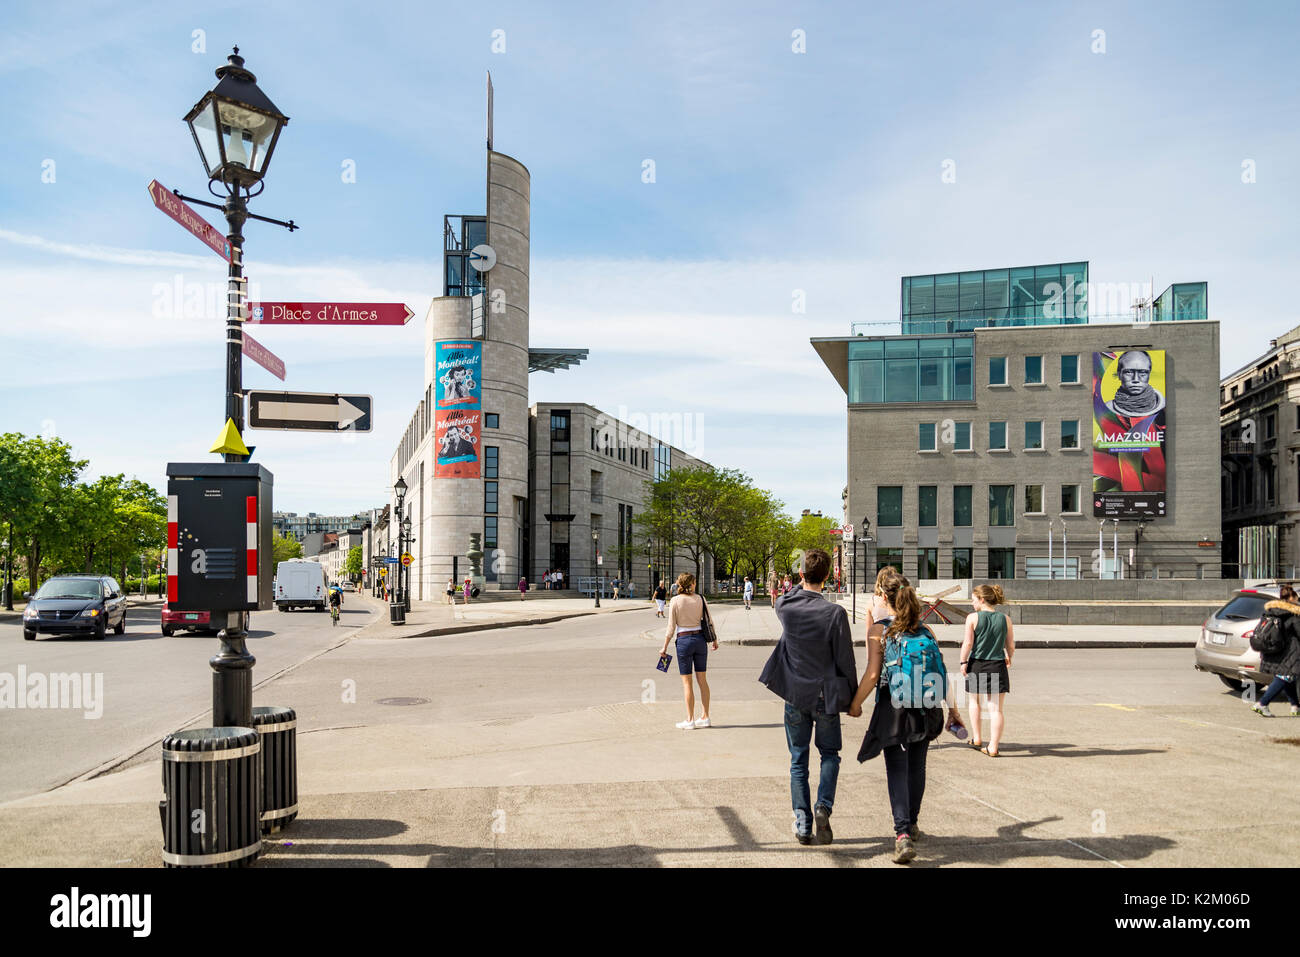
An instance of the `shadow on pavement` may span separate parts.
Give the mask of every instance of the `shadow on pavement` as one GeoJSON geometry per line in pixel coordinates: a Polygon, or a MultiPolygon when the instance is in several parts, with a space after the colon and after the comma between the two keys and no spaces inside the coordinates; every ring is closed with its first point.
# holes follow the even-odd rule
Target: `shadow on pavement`
{"type": "Polygon", "coordinates": [[[1020,745],[1001,742],[998,752],[998,759],[1005,757],[1054,757],[1075,758],[1129,756],[1166,753],[1168,748],[1083,748],[1071,743],[1020,745]]]}

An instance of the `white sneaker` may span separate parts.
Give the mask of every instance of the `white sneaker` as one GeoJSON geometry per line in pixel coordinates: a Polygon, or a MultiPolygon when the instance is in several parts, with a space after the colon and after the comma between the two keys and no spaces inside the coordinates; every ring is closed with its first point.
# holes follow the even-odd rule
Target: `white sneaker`
{"type": "Polygon", "coordinates": [[[1262,705],[1256,704],[1252,706],[1252,711],[1264,717],[1268,717],[1270,718],[1274,716],[1270,711],[1267,705],[1262,705]]]}
{"type": "Polygon", "coordinates": [[[679,729],[686,730],[692,729],[696,726],[696,722],[692,720],[681,721],[674,726],[679,729]]]}
{"type": "Polygon", "coordinates": [[[709,718],[702,718],[694,721],[693,724],[694,728],[707,728],[711,726],[709,718]]]}

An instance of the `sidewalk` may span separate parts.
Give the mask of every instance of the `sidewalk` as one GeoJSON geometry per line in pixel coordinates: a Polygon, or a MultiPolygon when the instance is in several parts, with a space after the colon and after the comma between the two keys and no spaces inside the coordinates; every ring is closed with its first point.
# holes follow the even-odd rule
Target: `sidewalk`
{"type": "MultiPolygon", "coordinates": [[[[1100,626],[1085,628],[1075,625],[1051,625],[1015,624],[1013,632],[1017,648],[1111,648],[1194,647],[1200,637],[1200,627],[1193,625],[1167,625],[1100,626]]],[[[711,603],[710,608],[721,643],[755,646],[775,645],[780,635],[780,626],[772,607],[766,600],[761,604],[756,600],[749,612],[741,605],[711,603]]],[[[964,629],[962,623],[946,625],[930,620],[929,624],[942,647],[960,647],[964,629]]],[[[863,603],[858,604],[857,622],[852,628],[855,646],[864,646],[866,634],[865,609],[863,603]]],[[[664,620],[651,617],[651,626],[642,633],[644,637],[662,640],[665,628],[664,620]]]]}
{"type": "Polygon", "coordinates": [[[442,601],[413,601],[404,625],[395,625],[390,622],[387,603],[363,595],[358,597],[380,610],[381,618],[359,630],[354,637],[376,639],[422,638],[553,622],[576,617],[638,611],[651,612],[654,603],[643,599],[602,599],[601,608],[596,609],[591,598],[567,598],[538,601],[497,601],[449,605],[442,601]]]}

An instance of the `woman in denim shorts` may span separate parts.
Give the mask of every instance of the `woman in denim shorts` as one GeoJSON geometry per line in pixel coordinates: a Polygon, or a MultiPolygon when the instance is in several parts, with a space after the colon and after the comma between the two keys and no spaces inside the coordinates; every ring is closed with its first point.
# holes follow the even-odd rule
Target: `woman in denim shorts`
{"type": "MultiPolygon", "coordinates": [[[[710,691],[706,676],[708,648],[702,632],[702,621],[708,610],[701,595],[695,594],[696,578],[688,572],[677,578],[678,593],[669,604],[667,629],[661,654],[666,653],[670,642],[675,638],[679,672],[682,676],[687,714],[687,720],[677,723],[676,727],[683,730],[710,727],[709,711],[710,691]],[[699,685],[703,717],[694,719],[695,698],[692,674],[699,685]]],[[[717,651],[716,631],[711,628],[715,637],[711,647],[717,651]]],[[[711,615],[708,621],[712,627],[711,615]]]]}

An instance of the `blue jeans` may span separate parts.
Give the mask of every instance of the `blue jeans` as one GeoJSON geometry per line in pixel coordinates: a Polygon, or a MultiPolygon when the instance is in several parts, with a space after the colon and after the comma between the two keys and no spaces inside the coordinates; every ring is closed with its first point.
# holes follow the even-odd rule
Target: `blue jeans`
{"type": "Polygon", "coordinates": [[[820,776],[816,803],[832,810],[840,762],[839,752],[842,746],[840,714],[825,714],[820,708],[813,712],[802,711],[787,702],[785,706],[784,725],[791,758],[791,798],[800,833],[811,833],[812,815],[808,774],[810,743],[815,733],[815,741],[820,757],[820,776]]]}
{"type": "Polygon", "coordinates": [[[883,748],[887,779],[887,786],[896,835],[911,834],[915,831],[926,784],[926,769],[929,741],[923,740],[905,746],[893,745],[883,748]]]}
{"type": "Polygon", "coordinates": [[[1260,707],[1266,706],[1285,690],[1289,702],[1293,706],[1300,706],[1300,696],[1297,692],[1297,686],[1294,677],[1278,675],[1274,677],[1272,681],[1262,696],[1257,700],[1260,707]]]}

